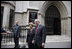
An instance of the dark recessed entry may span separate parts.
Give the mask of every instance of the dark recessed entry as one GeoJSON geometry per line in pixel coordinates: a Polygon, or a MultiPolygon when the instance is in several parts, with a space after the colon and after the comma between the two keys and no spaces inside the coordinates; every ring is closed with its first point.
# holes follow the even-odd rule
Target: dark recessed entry
{"type": "Polygon", "coordinates": [[[59,12],[56,6],[52,5],[48,7],[45,14],[45,21],[46,33],[48,35],[61,35],[61,17],[59,12]]]}

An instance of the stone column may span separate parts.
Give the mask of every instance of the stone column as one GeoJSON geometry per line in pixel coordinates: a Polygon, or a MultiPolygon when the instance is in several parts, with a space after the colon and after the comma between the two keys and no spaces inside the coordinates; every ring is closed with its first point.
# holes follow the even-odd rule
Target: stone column
{"type": "Polygon", "coordinates": [[[4,10],[3,19],[3,27],[8,27],[9,22],[8,24],[8,22],[10,9],[8,6],[4,6],[4,10]]]}
{"type": "Polygon", "coordinates": [[[68,22],[67,25],[67,35],[71,37],[71,17],[68,17],[67,22],[68,22]]]}
{"type": "Polygon", "coordinates": [[[66,30],[67,26],[67,18],[61,18],[61,33],[62,35],[66,35],[67,33],[67,28],[66,30]]]}

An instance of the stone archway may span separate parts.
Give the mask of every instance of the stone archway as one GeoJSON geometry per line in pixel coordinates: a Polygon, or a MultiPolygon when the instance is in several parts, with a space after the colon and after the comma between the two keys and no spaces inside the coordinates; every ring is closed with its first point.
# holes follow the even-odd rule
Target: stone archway
{"type": "Polygon", "coordinates": [[[61,18],[66,17],[67,17],[68,14],[67,9],[63,2],[61,1],[46,1],[46,3],[45,1],[40,9],[41,14],[44,18],[45,16],[46,11],[49,6],[53,5],[57,7],[61,15],[61,18]]]}
{"type": "Polygon", "coordinates": [[[61,35],[61,18],[60,13],[56,6],[52,5],[51,6],[50,5],[46,11],[45,16],[45,21],[46,33],[48,35],[61,35]]]}
{"type": "MultiPolygon", "coordinates": [[[[66,30],[67,23],[66,25],[67,21],[67,19],[66,18],[68,14],[66,7],[62,1],[48,1],[44,2],[44,3],[40,10],[41,14],[42,17],[45,18],[45,14],[48,7],[52,5],[56,6],[60,13],[61,19],[61,34],[66,34],[67,31],[66,30]]],[[[44,23],[45,26],[45,19],[43,23],[44,23]]]]}

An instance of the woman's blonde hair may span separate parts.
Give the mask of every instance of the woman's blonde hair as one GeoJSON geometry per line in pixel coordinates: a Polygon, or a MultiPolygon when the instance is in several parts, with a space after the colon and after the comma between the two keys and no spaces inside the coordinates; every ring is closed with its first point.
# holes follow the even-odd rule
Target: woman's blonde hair
{"type": "Polygon", "coordinates": [[[31,22],[28,24],[33,26],[32,27],[34,26],[33,22],[31,22]]]}

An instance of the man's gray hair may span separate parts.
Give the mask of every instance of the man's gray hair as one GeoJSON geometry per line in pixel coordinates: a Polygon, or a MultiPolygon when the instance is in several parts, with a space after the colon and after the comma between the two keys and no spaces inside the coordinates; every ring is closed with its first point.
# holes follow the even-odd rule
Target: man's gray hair
{"type": "Polygon", "coordinates": [[[35,23],[36,21],[40,22],[39,19],[35,19],[35,23]]]}

